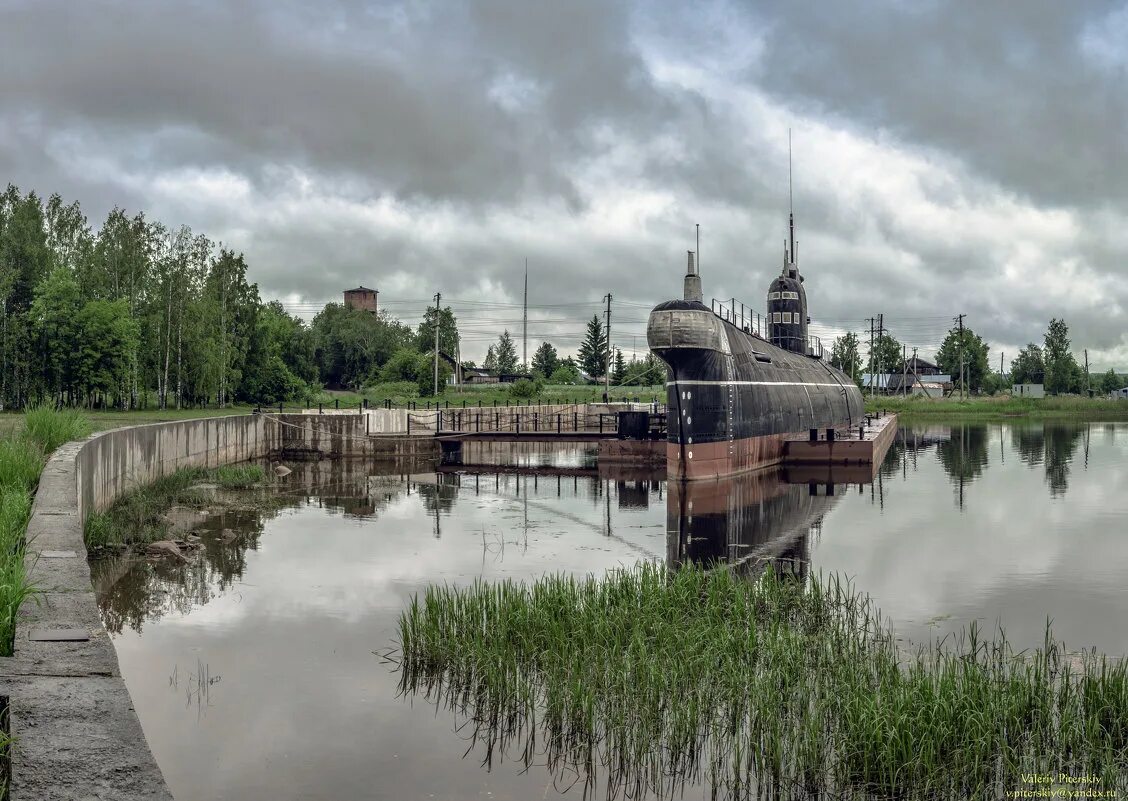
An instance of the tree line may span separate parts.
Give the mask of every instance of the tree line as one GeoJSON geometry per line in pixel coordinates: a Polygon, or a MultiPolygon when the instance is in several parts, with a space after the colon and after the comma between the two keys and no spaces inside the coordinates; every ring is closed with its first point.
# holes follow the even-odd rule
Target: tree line
{"type": "MultiPolygon", "coordinates": [[[[991,370],[988,344],[970,328],[954,326],[947,334],[935,356],[935,361],[941,373],[950,375],[957,384],[961,375],[968,391],[993,394],[1021,383],[1044,384],[1047,394],[1084,394],[1091,390],[1095,394],[1104,395],[1128,385],[1128,377],[1119,374],[1113,369],[1098,375],[1089,375],[1073,355],[1068,325],[1062,320],[1054,318],[1050,321],[1041,344],[1030,343],[1012,360],[1009,373],[991,370]]],[[[887,332],[875,338],[872,350],[873,366],[861,358],[859,336],[852,332],[836,338],[829,359],[831,364],[847,373],[861,386],[863,372],[893,373],[902,372],[904,362],[902,345],[887,332]]]]}
{"type": "MultiPolygon", "coordinates": [[[[313,397],[324,387],[356,390],[372,382],[403,381],[415,383],[423,396],[441,391],[452,373],[450,361],[442,358],[436,387],[433,354],[437,336],[439,352],[457,359],[460,345],[456,318],[450,308],[430,308],[415,329],[383,312],[376,314],[330,302],[309,324],[287,313],[279,302],[262,302],[257,284],[249,280],[245,256],[185,226],[173,227],[115,207],[95,230],[76,201],[68,204],[56,193],[45,200],[10,184],[0,198],[0,410],[44,402],[92,408],[178,408],[203,404],[268,403],[313,397]]],[[[608,347],[597,316],[589,326],[578,360],[560,359],[553,344],[543,343],[534,354],[530,372],[548,382],[578,383],[582,372],[601,377],[608,347]]],[[[521,372],[512,338],[506,330],[487,356],[485,367],[502,372],[521,372]]],[[[655,383],[652,360],[625,363],[617,350],[612,359],[613,380],[655,383]]]]}

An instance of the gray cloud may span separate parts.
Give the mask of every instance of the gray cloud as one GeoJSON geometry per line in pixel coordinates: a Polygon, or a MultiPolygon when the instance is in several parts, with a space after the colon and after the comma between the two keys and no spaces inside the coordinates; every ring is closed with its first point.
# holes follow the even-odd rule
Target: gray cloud
{"type": "MultiPolygon", "coordinates": [[[[0,179],[80,201],[95,221],[118,204],[173,224],[186,223],[245,251],[264,295],[309,303],[332,298],[346,285],[374,282],[397,313],[417,313],[411,303],[439,289],[452,299],[518,301],[525,256],[530,259],[532,303],[587,303],[564,312],[542,309],[532,332],[569,351],[604,293],[641,305],[675,293],[695,222],[702,222],[706,293],[742,297],[754,307],[777,264],[786,225],[786,130],[796,129],[795,200],[814,316],[830,334],[883,311],[897,335],[927,350],[938,344],[951,316],[966,311],[974,328],[1007,352],[1039,336],[1050,316],[1064,316],[1097,365],[1128,368],[1126,238],[1118,230],[1126,203],[1128,103],[1122,92],[1128,11],[1109,4],[862,3],[837,11],[774,2],[749,8],[719,3],[688,12],[666,3],[400,3],[65,3],[0,2],[0,51],[7,55],[0,93],[0,179]]],[[[645,311],[628,305],[620,311],[619,344],[631,349],[645,311]]]]}

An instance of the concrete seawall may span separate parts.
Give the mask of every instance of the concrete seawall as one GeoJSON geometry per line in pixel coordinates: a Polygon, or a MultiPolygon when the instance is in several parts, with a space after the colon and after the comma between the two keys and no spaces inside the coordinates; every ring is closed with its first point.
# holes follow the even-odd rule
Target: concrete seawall
{"type": "Polygon", "coordinates": [[[16,740],[11,753],[11,800],[43,801],[172,799],[150,751],[121,676],[112,642],[101,623],[86,558],[82,524],[89,513],[105,509],[124,493],[184,467],[210,467],[285,454],[363,457],[434,453],[438,447],[430,437],[408,442],[367,437],[362,415],[307,416],[266,414],[200,419],[122,428],[61,446],[52,456],[42,474],[27,530],[27,570],[40,594],[22,604],[18,614],[14,657],[0,659],[0,694],[9,697],[10,729],[16,740]]]}

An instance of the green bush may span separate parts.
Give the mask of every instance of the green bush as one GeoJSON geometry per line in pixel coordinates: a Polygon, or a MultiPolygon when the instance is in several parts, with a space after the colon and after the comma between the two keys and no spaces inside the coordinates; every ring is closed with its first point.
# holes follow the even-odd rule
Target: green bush
{"type": "Polygon", "coordinates": [[[521,378],[509,386],[509,393],[512,397],[525,399],[532,398],[538,395],[540,390],[535,382],[525,378],[521,378]]]}

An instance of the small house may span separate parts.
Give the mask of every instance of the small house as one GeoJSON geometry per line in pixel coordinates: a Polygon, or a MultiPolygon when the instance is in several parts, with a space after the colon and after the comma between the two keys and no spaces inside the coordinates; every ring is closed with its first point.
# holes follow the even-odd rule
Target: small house
{"type": "Polygon", "coordinates": [[[1044,384],[1024,383],[1026,384],[1016,384],[1012,386],[1012,397],[1033,398],[1045,398],[1044,384]]]}

